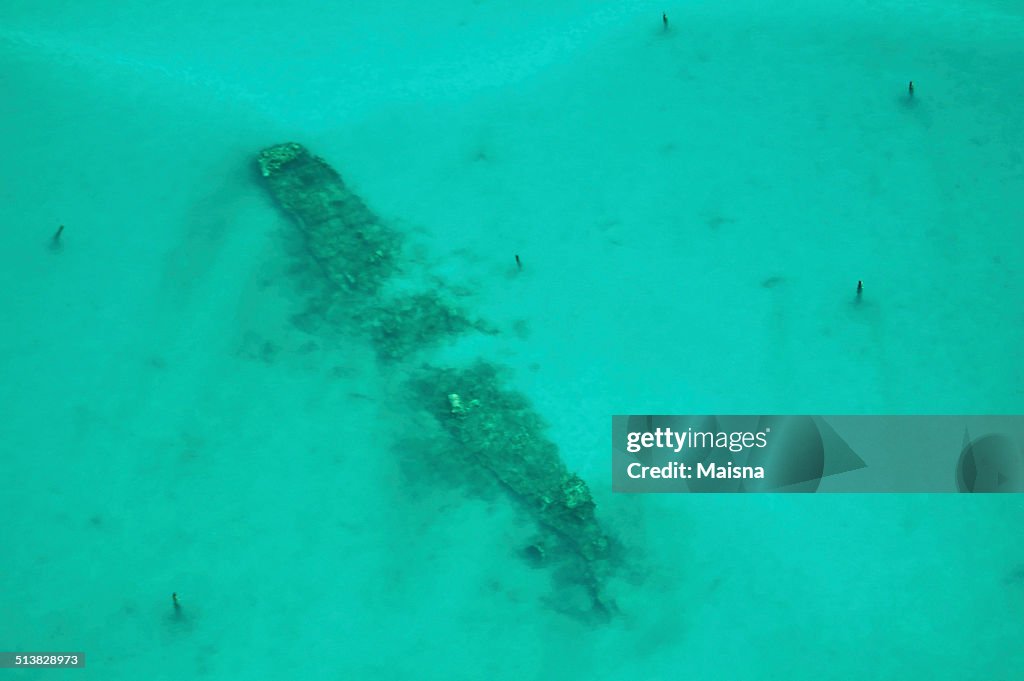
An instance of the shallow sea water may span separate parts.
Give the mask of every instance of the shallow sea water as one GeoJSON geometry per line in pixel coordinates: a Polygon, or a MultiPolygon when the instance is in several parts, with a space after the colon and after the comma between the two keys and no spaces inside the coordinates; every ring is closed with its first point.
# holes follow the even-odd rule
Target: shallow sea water
{"type": "MultiPolygon", "coordinates": [[[[483,2],[362,6],[315,2],[9,2],[0,7],[0,120],[7,148],[0,160],[0,449],[6,478],[0,486],[0,650],[84,650],[82,678],[541,679],[1019,679],[1024,673],[1024,554],[1021,498],[924,495],[631,497],[611,494],[608,470],[609,415],[617,413],[1021,413],[1024,334],[1024,128],[1021,111],[1024,12],[1010,2],[717,4],[483,2]],[[509,368],[508,384],[531,399],[567,464],[592,486],[603,522],[627,545],[630,564],[607,585],[622,614],[601,626],[567,617],[550,606],[551,581],[517,556],[530,527],[506,500],[478,498],[409,474],[401,462],[416,455],[423,423],[397,396],[403,368],[381,368],[365,342],[303,320],[319,284],[296,230],[262,190],[251,161],[261,148],[293,139],[329,161],[374,210],[408,236],[410,259],[459,288],[462,303],[503,331],[429,351],[431,358],[456,363],[479,355],[509,368]],[[865,282],[864,301],[852,304],[857,280],[865,282]],[[49,240],[65,224],[59,251],[49,240]]],[[[58,673],[5,671],[14,679],[58,673]]]]}

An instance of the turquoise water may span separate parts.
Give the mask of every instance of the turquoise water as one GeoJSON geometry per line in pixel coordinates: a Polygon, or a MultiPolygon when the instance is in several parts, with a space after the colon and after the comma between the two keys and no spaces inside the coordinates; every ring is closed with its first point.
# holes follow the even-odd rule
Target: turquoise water
{"type": "Polygon", "coordinates": [[[1011,2],[715,3],[451,2],[444,5],[235,2],[7,2],[0,6],[0,116],[7,151],[0,158],[0,448],[6,478],[0,490],[0,650],[84,650],[84,671],[3,671],[12,678],[181,679],[526,679],[1024,679],[1024,501],[1015,496],[616,496],[609,491],[609,417],[613,413],[1022,413],[1024,332],[1024,129],[1021,106],[1024,11],[1011,2]],[[416,455],[423,419],[397,396],[404,367],[379,367],[367,343],[307,319],[317,277],[293,225],[271,203],[250,166],[258,149],[293,139],[327,159],[374,210],[408,236],[410,261],[457,287],[460,302],[503,331],[429,351],[441,362],[482,356],[510,368],[509,385],[530,397],[567,464],[591,485],[602,521],[628,548],[629,560],[607,586],[622,613],[604,625],[581,621],[552,609],[550,577],[517,557],[530,526],[506,499],[483,499],[407,474],[401,462],[416,455]],[[852,305],[857,280],[865,282],[864,303],[852,305]],[[62,223],[61,249],[50,238],[62,223]]]}

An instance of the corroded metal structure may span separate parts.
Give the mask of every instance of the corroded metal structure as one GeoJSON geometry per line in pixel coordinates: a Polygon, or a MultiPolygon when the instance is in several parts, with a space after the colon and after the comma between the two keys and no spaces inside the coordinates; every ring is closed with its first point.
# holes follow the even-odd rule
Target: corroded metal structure
{"type": "MultiPolygon", "coordinates": [[[[452,441],[451,450],[461,465],[486,472],[530,515],[539,530],[537,542],[524,550],[534,562],[556,568],[559,586],[583,595],[565,609],[605,617],[614,610],[602,591],[608,569],[609,538],[597,520],[593,498],[585,482],[566,468],[556,445],[544,435],[544,424],[525,396],[502,387],[497,368],[483,360],[470,367],[452,368],[426,365],[415,371],[411,386],[418,406],[425,406],[452,441]]],[[[491,326],[470,317],[433,290],[409,292],[392,284],[402,271],[401,235],[385,224],[347,187],[336,170],[297,143],[288,143],[267,148],[257,155],[258,169],[276,202],[300,225],[309,253],[341,297],[357,332],[363,333],[386,365],[409,358],[445,338],[471,331],[492,332],[491,326]]]]}

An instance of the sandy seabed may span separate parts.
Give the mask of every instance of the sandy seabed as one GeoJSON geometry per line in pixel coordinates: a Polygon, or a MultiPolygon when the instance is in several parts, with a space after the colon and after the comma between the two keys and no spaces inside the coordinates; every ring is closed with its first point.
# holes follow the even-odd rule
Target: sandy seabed
{"type": "Polygon", "coordinates": [[[911,496],[613,496],[608,473],[608,416],[617,413],[1018,413],[1022,412],[1024,157],[1021,93],[1024,16],[1012,2],[701,4],[454,2],[363,7],[310,2],[6,3],[0,9],[0,117],[7,149],[0,160],[0,445],[6,478],[0,487],[0,650],[86,652],[84,678],[537,679],[1019,679],[1024,668],[1024,551],[1019,497],[911,496]],[[504,331],[436,350],[446,362],[482,355],[509,368],[509,380],[544,416],[566,462],[592,486],[601,515],[631,556],[609,587],[623,614],[601,627],[567,618],[553,608],[550,576],[519,558],[531,528],[505,499],[466,498],[457,488],[408,475],[423,423],[396,399],[399,376],[379,369],[369,346],[308,319],[309,301],[320,285],[295,229],[262,192],[251,162],[258,149],[287,140],[302,142],[330,161],[375,211],[409,236],[408,257],[454,286],[460,302],[504,331]]]}

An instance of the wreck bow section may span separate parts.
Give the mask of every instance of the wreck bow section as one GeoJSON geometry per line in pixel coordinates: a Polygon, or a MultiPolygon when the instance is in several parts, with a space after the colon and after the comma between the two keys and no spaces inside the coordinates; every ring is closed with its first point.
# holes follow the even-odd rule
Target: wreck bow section
{"type": "Polygon", "coordinates": [[[398,286],[402,245],[400,233],[383,223],[356,194],[349,190],[338,173],[327,163],[297,143],[287,143],[264,149],[257,157],[258,169],[275,200],[298,224],[303,233],[307,249],[339,296],[348,321],[371,339],[378,356],[385,361],[398,361],[434,345],[443,339],[474,330],[494,334],[494,329],[480,320],[472,319],[460,308],[444,297],[437,287],[413,286],[403,279],[398,286]]]}
{"type": "MultiPolygon", "coordinates": [[[[570,586],[585,592],[586,607],[567,606],[605,617],[614,610],[602,593],[608,566],[609,539],[596,518],[594,501],[585,482],[566,468],[555,444],[544,436],[542,420],[524,396],[501,386],[498,368],[482,360],[468,369],[426,365],[414,372],[409,410],[427,409],[451,440],[450,447],[461,464],[481,471],[500,484],[537,525],[539,539],[532,549],[533,560],[557,570],[560,587],[570,586]]],[[[396,362],[417,356],[437,342],[471,331],[494,333],[493,326],[472,318],[433,288],[409,291],[408,285],[394,286],[402,271],[401,235],[381,221],[326,162],[294,142],[266,148],[257,157],[258,170],[275,201],[299,224],[309,253],[342,300],[355,329],[373,345],[385,369],[397,369],[396,362]]]]}
{"type": "Polygon", "coordinates": [[[261,174],[275,199],[299,224],[305,236],[310,254],[323,269],[330,282],[353,296],[373,297],[379,293],[384,282],[395,273],[401,240],[396,232],[382,224],[357,195],[348,190],[339,174],[325,162],[309,153],[303,146],[296,143],[287,143],[265,149],[258,155],[257,162],[261,174]]]}

